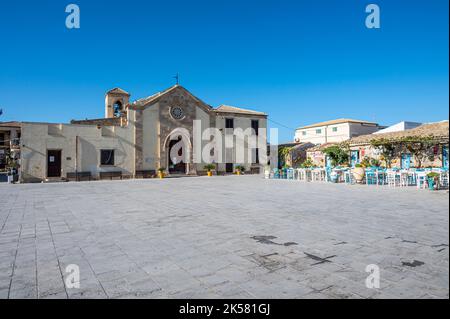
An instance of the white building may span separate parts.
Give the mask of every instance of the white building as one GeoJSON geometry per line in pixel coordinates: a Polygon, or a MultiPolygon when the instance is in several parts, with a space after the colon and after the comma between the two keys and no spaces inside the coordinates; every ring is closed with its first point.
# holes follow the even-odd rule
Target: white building
{"type": "Polygon", "coordinates": [[[384,129],[382,129],[372,134],[380,134],[387,133],[404,131],[406,130],[413,129],[422,125],[422,124],[423,123],[402,121],[402,122],[395,124],[384,129]]]}
{"type": "Polygon", "coordinates": [[[297,129],[295,135],[295,142],[300,143],[305,143],[307,142],[315,144],[334,143],[344,141],[356,136],[370,134],[378,131],[380,127],[377,123],[359,120],[349,119],[338,119],[305,126],[297,129]]]}

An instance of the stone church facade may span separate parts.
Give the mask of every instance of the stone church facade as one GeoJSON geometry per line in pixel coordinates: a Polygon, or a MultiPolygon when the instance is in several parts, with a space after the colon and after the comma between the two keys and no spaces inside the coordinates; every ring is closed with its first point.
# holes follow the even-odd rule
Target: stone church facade
{"type": "Polygon", "coordinates": [[[69,124],[29,123],[21,123],[20,175],[22,181],[26,182],[65,178],[70,174],[83,172],[87,172],[95,179],[101,178],[102,173],[120,172],[122,176],[135,177],[146,172],[153,175],[159,168],[164,168],[168,174],[187,175],[204,174],[206,161],[194,157],[211,141],[206,140],[196,141],[194,137],[196,133],[194,123],[203,130],[209,128],[215,128],[224,134],[233,129],[251,130],[259,139],[259,149],[246,149],[246,154],[251,154],[242,162],[237,162],[236,152],[235,148],[226,148],[224,143],[218,144],[222,151],[222,158],[214,163],[218,173],[232,173],[236,165],[244,166],[247,172],[258,172],[263,165],[258,156],[266,147],[267,115],[263,113],[224,105],[214,108],[199,99],[181,86],[176,85],[164,91],[130,103],[130,94],[118,87],[107,92],[105,100],[105,118],[89,120],[73,121],[69,124]],[[174,146],[182,142],[183,147],[177,155],[184,156],[184,160],[172,158],[174,146]]]}

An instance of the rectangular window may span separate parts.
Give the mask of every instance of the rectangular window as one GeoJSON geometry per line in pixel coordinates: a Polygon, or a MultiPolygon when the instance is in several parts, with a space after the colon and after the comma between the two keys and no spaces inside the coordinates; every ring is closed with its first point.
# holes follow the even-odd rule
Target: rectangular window
{"type": "Polygon", "coordinates": [[[5,135],[4,133],[0,133],[0,146],[6,145],[5,140],[5,135]]]}
{"type": "Polygon", "coordinates": [[[255,164],[259,164],[260,163],[259,158],[259,149],[256,149],[255,152],[255,156],[256,156],[255,160],[255,164]]]}
{"type": "Polygon", "coordinates": [[[320,129],[316,129],[316,134],[321,134],[322,132],[322,130],[320,129]]]}
{"type": "Polygon", "coordinates": [[[231,129],[229,128],[234,129],[234,119],[227,118],[226,120],[225,118],[225,128],[229,129],[231,129]]]}
{"type": "Polygon", "coordinates": [[[338,130],[338,128],[337,127],[333,127],[332,130],[332,132],[337,132],[338,130]]]}
{"type": "Polygon", "coordinates": [[[252,120],[251,122],[251,126],[257,136],[259,133],[258,134],[259,129],[259,121],[257,120],[252,120]]]}
{"type": "Polygon", "coordinates": [[[114,150],[102,150],[100,151],[101,155],[101,165],[104,166],[114,166],[114,150]]]}
{"type": "Polygon", "coordinates": [[[303,136],[306,136],[307,134],[306,130],[305,132],[304,130],[302,133],[303,136]]]}

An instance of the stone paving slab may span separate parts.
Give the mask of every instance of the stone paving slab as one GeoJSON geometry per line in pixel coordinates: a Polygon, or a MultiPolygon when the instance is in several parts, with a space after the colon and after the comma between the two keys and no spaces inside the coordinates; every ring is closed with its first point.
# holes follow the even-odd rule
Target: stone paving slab
{"type": "Polygon", "coordinates": [[[326,184],[263,179],[259,176],[230,176],[189,178],[45,184],[0,185],[0,298],[74,298],[373,298],[449,298],[449,196],[447,191],[433,192],[411,188],[397,188],[326,184]],[[380,266],[380,289],[368,289],[365,284],[368,274],[364,271],[369,264],[380,266]],[[80,288],[69,288],[65,283],[69,275],[66,267],[75,264],[80,268],[80,288]]]}

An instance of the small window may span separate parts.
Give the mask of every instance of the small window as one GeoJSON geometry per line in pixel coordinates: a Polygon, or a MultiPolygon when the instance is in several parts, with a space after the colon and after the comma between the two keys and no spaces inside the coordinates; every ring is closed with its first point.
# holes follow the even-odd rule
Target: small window
{"type": "Polygon", "coordinates": [[[337,127],[333,127],[332,130],[332,132],[337,132],[338,130],[338,128],[337,127]]]}
{"type": "Polygon", "coordinates": [[[229,129],[231,129],[229,128],[234,129],[234,119],[227,118],[226,120],[225,118],[225,128],[229,129]]]}
{"type": "Polygon", "coordinates": [[[114,164],[114,150],[101,150],[101,165],[104,166],[113,166],[114,164]]]}
{"type": "Polygon", "coordinates": [[[257,120],[252,120],[251,122],[251,126],[255,133],[255,135],[259,135],[259,121],[257,120]]]}
{"type": "Polygon", "coordinates": [[[321,134],[322,132],[322,130],[320,129],[316,129],[316,134],[321,134]]]}
{"type": "Polygon", "coordinates": [[[306,136],[307,134],[306,130],[305,132],[304,130],[302,133],[303,136],[306,136]]]}

